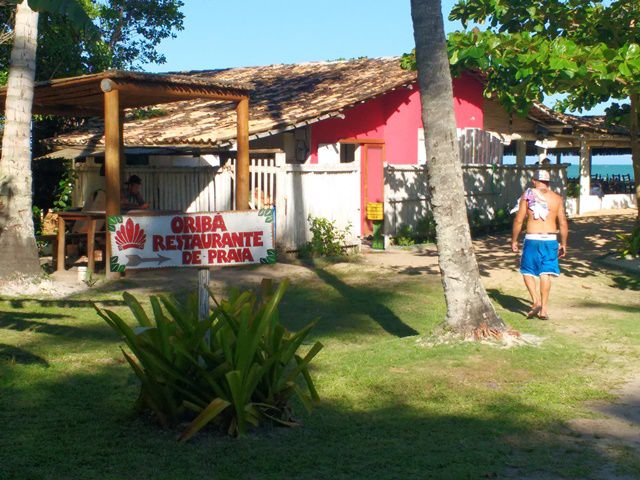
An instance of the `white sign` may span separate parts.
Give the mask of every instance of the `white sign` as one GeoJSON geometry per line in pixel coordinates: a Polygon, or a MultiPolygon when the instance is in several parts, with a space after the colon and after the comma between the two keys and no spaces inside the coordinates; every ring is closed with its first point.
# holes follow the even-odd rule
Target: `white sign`
{"type": "Polygon", "coordinates": [[[110,271],[121,272],[130,269],[143,269],[187,266],[191,267],[230,266],[249,264],[275,264],[274,235],[275,208],[266,208],[258,210],[221,212],[182,213],[170,215],[110,216],[108,222],[108,229],[112,248],[110,262],[110,271]]]}

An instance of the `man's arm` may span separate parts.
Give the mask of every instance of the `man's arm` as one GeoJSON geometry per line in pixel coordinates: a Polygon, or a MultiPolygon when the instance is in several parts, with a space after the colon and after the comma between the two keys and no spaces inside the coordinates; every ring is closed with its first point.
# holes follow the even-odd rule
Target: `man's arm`
{"type": "Polygon", "coordinates": [[[527,203],[523,196],[519,203],[519,208],[517,212],[513,223],[511,245],[513,253],[518,253],[518,238],[521,232],[524,221],[526,217],[527,211],[527,203]]]}
{"type": "Polygon", "coordinates": [[[558,221],[560,236],[559,250],[558,252],[559,258],[565,257],[567,252],[568,228],[568,223],[565,212],[564,203],[564,199],[560,198],[558,210],[558,221]]]}

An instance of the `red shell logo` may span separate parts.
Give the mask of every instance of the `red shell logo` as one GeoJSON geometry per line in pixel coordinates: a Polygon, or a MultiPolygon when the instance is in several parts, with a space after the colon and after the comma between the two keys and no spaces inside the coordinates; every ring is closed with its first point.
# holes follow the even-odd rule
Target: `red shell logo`
{"type": "Polygon", "coordinates": [[[146,235],[143,229],[136,223],[134,223],[130,218],[116,231],[115,240],[119,250],[125,250],[131,248],[143,249],[146,241],[146,235]]]}

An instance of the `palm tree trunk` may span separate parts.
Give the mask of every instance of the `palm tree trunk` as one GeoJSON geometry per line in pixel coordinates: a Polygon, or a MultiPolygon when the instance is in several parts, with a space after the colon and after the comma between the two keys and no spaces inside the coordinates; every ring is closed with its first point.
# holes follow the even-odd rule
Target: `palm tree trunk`
{"type": "Polygon", "coordinates": [[[422,118],[425,131],[425,141],[427,153],[427,179],[430,196],[430,202],[436,224],[437,244],[441,273],[447,307],[446,322],[451,329],[468,336],[482,326],[502,331],[506,327],[493,307],[482,284],[471,238],[466,209],[462,171],[458,150],[451,75],[446,46],[440,0],[410,0],[416,47],[416,60],[422,107],[422,118]]]}
{"type": "Polygon", "coordinates": [[[639,113],[638,108],[638,93],[634,93],[630,95],[630,136],[632,160],[635,186],[634,192],[636,200],[637,211],[636,224],[640,226],[640,151],[639,136],[638,117],[639,113]]]}
{"type": "Polygon", "coordinates": [[[32,11],[25,0],[17,6],[15,21],[15,31],[10,63],[5,111],[5,122],[0,163],[0,188],[2,192],[2,218],[0,236],[0,279],[15,273],[29,275],[36,275],[41,273],[35,240],[32,213],[31,138],[31,123],[36,61],[37,33],[38,13],[32,11]]]}

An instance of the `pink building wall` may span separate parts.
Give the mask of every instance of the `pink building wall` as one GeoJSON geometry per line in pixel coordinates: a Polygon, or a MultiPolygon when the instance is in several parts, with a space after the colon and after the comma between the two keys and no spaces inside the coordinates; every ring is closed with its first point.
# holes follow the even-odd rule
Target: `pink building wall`
{"type": "MultiPolygon", "coordinates": [[[[386,147],[386,162],[393,164],[416,164],[418,156],[418,129],[422,127],[421,114],[421,105],[418,88],[411,89],[403,88],[392,91],[345,111],[345,119],[332,118],[315,124],[311,127],[311,144],[310,149],[311,163],[317,163],[318,144],[332,144],[346,138],[371,139],[384,139],[386,147]]],[[[481,82],[470,76],[465,74],[453,80],[454,108],[458,128],[483,128],[483,100],[481,82]]]]}

